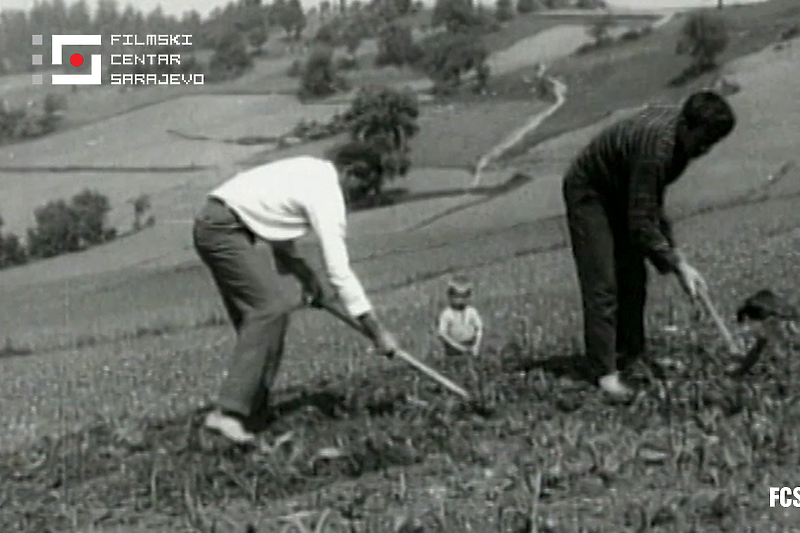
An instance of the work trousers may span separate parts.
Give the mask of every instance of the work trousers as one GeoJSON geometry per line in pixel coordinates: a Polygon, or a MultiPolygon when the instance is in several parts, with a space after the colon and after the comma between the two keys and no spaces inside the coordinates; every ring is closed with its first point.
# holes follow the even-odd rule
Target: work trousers
{"type": "Polygon", "coordinates": [[[631,244],[624,209],[618,209],[586,182],[585,177],[571,171],[564,179],[563,188],[570,239],[582,297],[585,350],[592,377],[596,378],[621,370],[643,355],[645,347],[644,311],[646,300],[647,273],[644,255],[631,244]]]}
{"type": "Polygon", "coordinates": [[[220,201],[211,198],[195,219],[193,235],[195,249],[211,273],[237,335],[235,348],[217,400],[217,406],[223,410],[237,414],[247,420],[266,415],[269,399],[269,393],[279,368],[283,354],[285,337],[288,329],[291,304],[282,292],[280,285],[281,277],[276,266],[273,254],[262,254],[255,248],[256,238],[230,209],[220,201]]]}

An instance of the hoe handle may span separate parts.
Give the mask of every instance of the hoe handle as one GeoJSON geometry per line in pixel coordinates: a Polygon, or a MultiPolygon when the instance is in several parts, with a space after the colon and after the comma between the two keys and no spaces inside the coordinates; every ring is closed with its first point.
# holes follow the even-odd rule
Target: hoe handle
{"type": "Polygon", "coordinates": [[[706,288],[702,287],[698,292],[698,296],[701,302],[711,317],[724,340],[727,345],[728,349],[731,354],[738,355],[742,355],[742,349],[728,328],[710,297],[706,288]]]}
{"type": "MultiPolygon", "coordinates": [[[[398,357],[416,369],[454,393],[468,401],[472,398],[467,391],[435,370],[424,364],[403,350],[398,350],[394,355],[398,357]]],[[[352,318],[333,306],[325,304],[324,309],[340,320],[355,330],[367,336],[366,331],[352,318]]]]}

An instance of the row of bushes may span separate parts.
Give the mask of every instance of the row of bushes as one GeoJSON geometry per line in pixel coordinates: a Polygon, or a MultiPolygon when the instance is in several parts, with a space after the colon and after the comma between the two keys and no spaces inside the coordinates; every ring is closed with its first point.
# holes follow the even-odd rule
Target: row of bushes
{"type": "Polygon", "coordinates": [[[4,100],[0,100],[0,143],[39,137],[54,131],[63,119],[63,112],[66,107],[66,98],[62,95],[58,95],[50,93],[40,102],[33,102],[27,107],[22,106],[12,107],[4,100]]]}
{"type": "MultiPolygon", "coordinates": [[[[86,189],[72,197],[70,201],[60,200],[51,201],[34,211],[35,227],[28,229],[26,242],[14,233],[2,231],[3,221],[0,216],[0,269],[22,265],[34,260],[49,258],[69,253],[78,252],[113,240],[118,237],[118,229],[108,226],[107,217],[111,209],[110,200],[104,195],[94,190],[86,189]]],[[[132,201],[134,212],[133,232],[155,225],[155,218],[151,215],[142,223],[142,218],[150,208],[150,201],[148,195],[142,195],[132,201]]]]}
{"type": "MultiPolygon", "coordinates": [[[[379,38],[379,51],[375,61],[377,66],[409,66],[421,72],[434,82],[434,91],[438,94],[450,94],[462,85],[463,77],[472,70],[476,73],[475,91],[480,92],[485,88],[490,76],[490,71],[486,61],[489,54],[479,34],[471,32],[442,32],[431,35],[419,42],[415,42],[410,28],[404,24],[395,23],[385,27],[379,38]]],[[[305,98],[327,97],[338,92],[349,90],[352,86],[342,72],[356,67],[355,58],[349,57],[334,61],[334,48],[319,44],[313,48],[304,64],[298,61],[290,67],[289,75],[301,77],[300,95],[305,98]]]]}

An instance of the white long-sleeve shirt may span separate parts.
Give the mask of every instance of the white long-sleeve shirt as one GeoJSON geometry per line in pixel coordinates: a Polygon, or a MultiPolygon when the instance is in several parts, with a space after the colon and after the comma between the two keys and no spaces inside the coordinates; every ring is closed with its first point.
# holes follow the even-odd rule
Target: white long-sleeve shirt
{"type": "Polygon", "coordinates": [[[221,200],[239,216],[243,223],[257,236],[267,241],[279,241],[296,240],[313,230],[320,242],[323,257],[329,279],[343,305],[354,318],[373,309],[360,281],[352,270],[346,244],[346,207],[337,171],[332,162],[309,156],[300,156],[280,160],[250,169],[238,174],[211,192],[210,196],[221,200]]]}

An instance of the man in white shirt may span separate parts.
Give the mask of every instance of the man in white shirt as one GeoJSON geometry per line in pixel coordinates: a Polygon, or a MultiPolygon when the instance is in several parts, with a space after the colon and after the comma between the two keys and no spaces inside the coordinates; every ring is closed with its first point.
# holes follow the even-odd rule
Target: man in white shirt
{"type": "Polygon", "coordinates": [[[285,298],[280,289],[280,274],[292,274],[299,280],[311,305],[321,307],[326,294],[313,271],[296,252],[295,241],[312,230],[318,237],[329,281],[346,310],[369,332],[378,351],[389,357],[398,349],[397,341],[380,323],[360,281],[351,268],[346,242],[346,207],[340,179],[346,177],[348,172],[382,172],[380,155],[365,147],[339,153],[362,154],[356,167],[352,161],[334,157],[334,161],[308,156],[293,157],[273,162],[239,173],[209,194],[207,204],[196,218],[193,232],[195,248],[212,275],[237,333],[237,342],[231,363],[217,400],[217,409],[208,415],[204,425],[235,442],[245,444],[254,441],[253,425],[263,421],[253,419],[262,415],[282,357],[290,312],[294,305],[285,298]],[[274,261],[265,262],[254,247],[258,239],[272,247],[274,261]]]}

